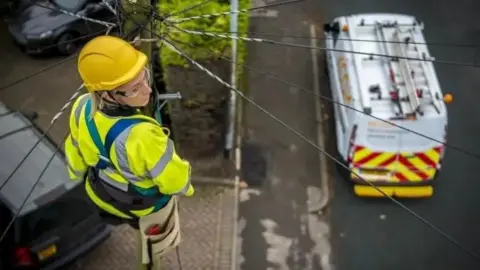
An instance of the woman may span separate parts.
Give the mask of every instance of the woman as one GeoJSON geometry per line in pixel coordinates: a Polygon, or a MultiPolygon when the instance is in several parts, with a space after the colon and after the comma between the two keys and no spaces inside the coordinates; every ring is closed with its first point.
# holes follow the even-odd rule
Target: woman
{"type": "Polygon", "coordinates": [[[69,175],[74,180],[85,180],[85,188],[90,200],[109,216],[130,224],[139,230],[142,242],[143,262],[148,263],[174,246],[178,245],[180,238],[178,226],[178,209],[174,195],[193,195],[194,189],[190,182],[190,164],[176,154],[173,143],[168,137],[168,130],[162,128],[155,119],[140,114],[139,109],[147,105],[152,91],[149,85],[150,76],[146,66],[148,62],[146,55],[136,49],[124,40],[110,36],[100,36],[89,41],[80,52],[78,60],[78,70],[86,88],[89,93],[78,98],[73,105],[69,123],[71,132],[66,142],[66,153],[69,175]],[[149,239],[156,242],[152,245],[147,245],[149,239]],[[151,250],[150,254],[145,255],[147,249],[151,250]],[[161,230],[168,229],[168,233],[161,230]]]}

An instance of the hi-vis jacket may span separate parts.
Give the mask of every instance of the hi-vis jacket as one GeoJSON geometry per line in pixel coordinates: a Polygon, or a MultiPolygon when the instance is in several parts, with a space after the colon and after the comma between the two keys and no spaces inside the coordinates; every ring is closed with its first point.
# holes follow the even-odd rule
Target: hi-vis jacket
{"type": "Polygon", "coordinates": [[[73,105],[69,123],[71,133],[65,143],[65,149],[69,173],[71,180],[81,180],[86,179],[85,184],[86,191],[91,200],[99,207],[111,214],[124,218],[133,218],[147,215],[158,210],[169,201],[171,195],[182,194],[189,196],[193,194],[193,188],[190,183],[190,164],[176,154],[173,143],[158,123],[152,118],[138,114],[130,116],[109,116],[99,111],[95,114],[94,119],[97,132],[92,132],[90,117],[90,96],[86,94],[78,98],[73,105]],[[126,195],[139,199],[148,198],[153,203],[136,205],[127,200],[127,208],[117,207],[126,195]],[[118,132],[118,125],[127,119],[138,122],[125,126],[118,132]],[[98,166],[98,164],[103,163],[105,155],[110,159],[110,166],[98,166]],[[105,146],[103,156],[98,146],[98,141],[105,146]],[[96,167],[96,177],[89,173],[92,167],[96,167]],[[112,135],[116,129],[118,134],[112,139],[112,135]],[[93,178],[99,178],[96,183],[93,178]]]}

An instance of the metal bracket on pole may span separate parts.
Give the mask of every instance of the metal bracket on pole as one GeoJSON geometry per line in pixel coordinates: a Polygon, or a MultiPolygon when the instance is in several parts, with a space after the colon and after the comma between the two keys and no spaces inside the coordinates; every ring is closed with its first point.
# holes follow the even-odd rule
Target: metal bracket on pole
{"type": "Polygon", "coordinates": [[[169,100],[182,99],[181,93],[179,92],[175,92],[177,93],[167,93],[158,95],[157,99],[158,101],[163,100],[163,101],[160,106],[159,109],[162,109],[166,104],[169,100]]]}

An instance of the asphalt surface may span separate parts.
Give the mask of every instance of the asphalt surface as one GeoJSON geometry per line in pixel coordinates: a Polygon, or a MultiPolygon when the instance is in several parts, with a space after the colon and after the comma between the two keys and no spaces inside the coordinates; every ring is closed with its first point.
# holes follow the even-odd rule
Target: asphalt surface
{"type": "MultiPolygon", "coordinates": [[[[388,201],[359,199],[353,196],[350,185],[334,170],[333,178],[334,196],[331,205],[331,233],[325,225],[325,216],[313,216],[306,213],[306,200],[315,193],[319,185],[318,157],[316,151],[279,125],[252,107],[248,107],[245,114],[247,121],[246,138],[244,144],[244,162],[250,174],[243,177],[252,185],[242,192],[240,211],[241,269],[320,269],[321,256],[329,252],[324,240],[313,236],[331,234],[334,247],[333,257],[337,270],[418,269],[480,269],[480,263],[424,225],[399,207],[388,201]]],[[[252,31],[293,35],[308,35],[308,23],[315,22],[319,28],[323,22],[341,15],[365,12],[396,12],[412,14],[424,22],[426,39],[430,42],[473,43],[479,44],[480,24],[477,20],[480,4],[474,1],[414,0],[395,1],[391,0],[335,1],[322,0],[299,3],[283,7],[277,7],[264,14],[267,18],[252,18],[252,31]]],[[[442,174],[438,178],[434,198],[405,202],[408,207],[475,252],[480,253],[480,219],[478,213],[480,183],[475,174],[480,161],[447,148],[442,174]]],[[[480,153],[480,144],[476,141],[480,134],[480,125],[474,121],[480,115],[480,109],[475,102],[480,99],[480,69],[441,65],[437,64],[436,70],[444,91],[453,93],[454,103],[449,105],[449,143],[476,153],[480,153]]],[[[6,90],[0,91],[0,100],[17,109],[33,109],[40,113],[39,124],[45,128],[52,117],[79,84],[73,61],[6,90]]],[[[301,94],[298,90],[267,79],[262,75],[252,75],[249,80],[250,97],[313,141],[315,135],[312,96],[301,94]]],[[[312,90],[311,61],[309,52],[298,49],[277,47],[268,43],[249,47],[249,65],[276,75],[312,90]]],[[[52,63],[59,59],[31,60],[6,42],[1,42],[2,59],[0,69],[1,86],[52,63]]],[[[430,52],[439,60],[471,62],[475,59],[474,51],[449,47],[431,47],[430,52]]],[[[66,118],[61,118],[59,125],[53,129],[52,136],[58,142],[67,126],[66,118]]],[[[309,45],[309,41],[278,37],[279,41],[309,45]]],[[[330,143],[334,140],[331,132],[327,134],[330,143]]],[[[328,87],[323,79],[320,85],[328,87]]]]}
{"type": "MultiPolygon", "coordinates": [[[[240,198],[240,264],[239,269],[320,269],[326,262],[329,253],[328,236],[329,230],[325,215],[310,215],[307,210],[307,202],[317,200],[322,196],[318,153],[314,148],[251,104],[246,103],[244,116],[245,126],[242,150],[242,179],[249,183],[249,188],[241,191],[240,198]]],[[[250,98],[279,119],[315,143],[317,138],[314,99],[297,88],[288,85],[253,71],[247,71],[246,77],[247,93],[250,98]]],[[[262,43],[248,43],[247,65],[255,69],[269,73],[307,89],[313,89],[312,59],[310,50],[262,43]]],[[[261,15],[257,13],[251,19],[249,32],[280,34],[286,37],[266,37],[280,42],[310,45],[310,39],[295,39],[286,36],[310,36],[312,1],[306,1],[265,10],[261,15]]],[[[256,5],[260,6],[274,2],[253,1],[256,5]]]]}
{"type": "MultiPolygon", "coordinates": [[[[332,203],[332,240],[334,244],[334,261],[338,270],[425,269],[480,269],[480,260],[476,260],[405,211],[390,201],[359,199],[354,196],[350,186],[336,170],[334,176],[334,197],[332,203]]],[[[429,221],[469,249],[480,255],[480,217],[478,213],[480,184],[477,173],[480,162],[478,158],[467,156],[452,149],[447,149],[442,171],[435,186],[435,195],[431,198],[426,200],[404,201],[405,205],[429,221]]],[[[478,18],[480,3],[475,1],[453,1],[375,0],[353,1],[343,0],[341,1],[318,1],[317,6],[327,20],[347,14],[371,12],[388,12],[412,14],[425,23],[425,34],[427,42],[438,42],[462,44],[479,44],[480,25],[478,18]]],[[[452,92],[455,101],[448,106],[449,117],[448,136],[448,143],[475,153],[480,153],[480,145],[478,141],[480,134],[480,125],[477,120],[480,114],[480,108],[475,102],[480,99],[480,69],[436,64],[436,70],[444,92],[452,92]]],[[[459,61],[472,63],[475,59],[474,50],[449,47],[431,47],[430,51],[437,60],[459,61]]],[[[332,132],[329,137],[332,144],[332,132]]]]}

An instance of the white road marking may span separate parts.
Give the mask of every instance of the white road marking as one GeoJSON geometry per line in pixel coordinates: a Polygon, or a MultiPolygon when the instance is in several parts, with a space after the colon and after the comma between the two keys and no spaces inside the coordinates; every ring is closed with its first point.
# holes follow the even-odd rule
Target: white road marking
{"type": "Polygon", "coordinates": [[[243,231],[246,226],[247,221],[246,220],[243,216],[238,222],[238,231],[236,237],[237,237],[236,246],[237,246],[236,250],[238,250],[236,257],[233,257],[238,261],[234,263],[236,264],[238,268],[236,269],[241,269],[242,265],[245,261],[245,259],[241,251],[243,240],[242,236],[241,236],[243,231]]]}
{"type": "MultiPolygon", "coordinates": [[[[325,217],[315,214],[310,213],[307,218],[308,222],[308,232],[310,239],[316,244],[312,248],[308,257],[307,258],[307,269],[313,269],[313,259],[316,258],[322,270],[329,270],[333,269],[330,261],[331,247],[329,239],[330,231],[330,227],[325,217]]],[[[308,186],[307,189],[307,196],[309,201],[314,200],[316,197],[321,196],[319,187],[308,186]]]]}
{"type": "Polygon", "coordinates": [[[263,219],[259,222],[266,228],[262,235],[269,246],[267,249],[267,261],[275,265],[275,268],[269,268],[267,269],[283,270],[287,270],[291,269],[288,266],[287,261],[293,241],[293,239],[280,235],[276,234],[275,229],[279,226],[276,222],[270,219],[263,219]]]}
{"type": "Polygon", "coordinates": [[[258,196],[262,195],[261,194],[261,191],[257,189],[246,188],[241,190],[240,191],[240,197],[239,195],[240,202],[245,202],[251,199],[250,195],[252,194],[258,196]]]}

